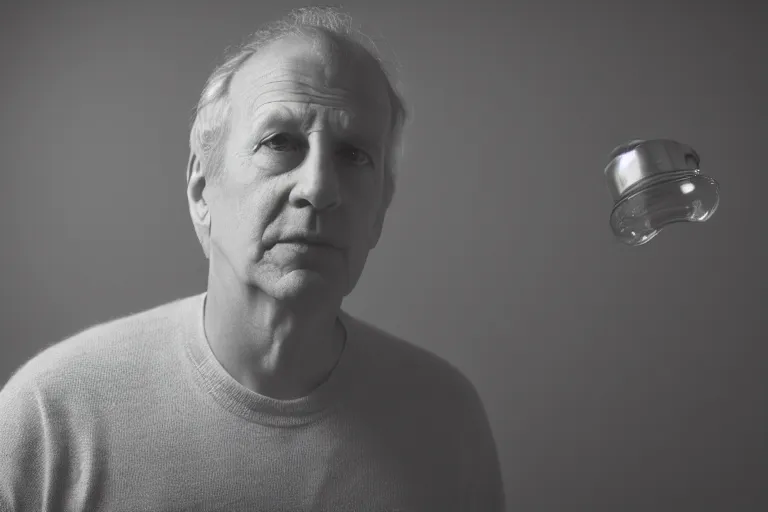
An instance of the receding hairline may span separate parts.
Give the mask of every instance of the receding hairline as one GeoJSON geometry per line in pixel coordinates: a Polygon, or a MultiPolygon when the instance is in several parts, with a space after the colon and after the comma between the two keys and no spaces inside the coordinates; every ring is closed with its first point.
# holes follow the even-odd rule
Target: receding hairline
{"type": "Polygon", "coordinates": [[[256,54],[279,42],[292,39],[311,43],[315,45],[322,43],[321,50],[338,52],[342,51],[347,58],[351,56],[356,57],[366,57],[370,59],[374,62],[378,62],[376,58],[370,50],[349,34],[341,34],[321,26],[297,26],[292,30],[288,31],[265,42],[255,54],[256,54]]]}
{"type": "MultiPolygon", "coordinates": [[[[262,66],[260,59],[280,58],[282,51],[281,45],[289,45],[289,50],[295,50],[297,55],[306,50],[308,44],[313,55],[329,66],[326,77],[341,78],[342,82],[352,78],[354,90],[349,89],[355,99],[366,101],[368,105],[385,108],[390,124],[392,115],[392,100],[389,93],[391,87],[388,78],[374,56],[357,42],[338,37],[335,33],[328,33],[321,28],[311,27],[315,29],[312,34],[287,34],[267,43],[243,61],[233,74],[226,92],[232,105],[234,96],[234,89],[242,87],[242,75],[254,66],[262,66]],[[269,54],[270,50],[278,52],[275,54],[269,54]]],[[[249,79],[256,82],[272,74],[276,69],[267,67],[262,74],[249,79]]]]}

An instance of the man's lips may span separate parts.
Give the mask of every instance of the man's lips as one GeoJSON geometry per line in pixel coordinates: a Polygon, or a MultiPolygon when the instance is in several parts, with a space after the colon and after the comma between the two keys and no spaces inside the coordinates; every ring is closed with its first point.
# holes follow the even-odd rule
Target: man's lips
{"type": "Polygon", "coordinates": [[[282,240],[276,243],[279,244],[289,244],[304,245],[314,247],[320,247],[333,248],[330,244],[326,243],[306,240],[300,239],[292,239],[290,240],[282,240]]]}
{"type": "Polygon", "coordinates": [[[288,244],[295,244],[313,247],[321,248],[338,249],[338,246],[329,240],[318,237],[287,237],[289,238],[284,238],[277,241],[271,245],[288,244]]]}

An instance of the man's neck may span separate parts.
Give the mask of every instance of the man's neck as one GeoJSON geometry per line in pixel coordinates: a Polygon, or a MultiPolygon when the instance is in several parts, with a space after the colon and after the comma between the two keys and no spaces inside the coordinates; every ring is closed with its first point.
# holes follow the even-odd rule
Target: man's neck
{"type": "Polygon", "coordinates": [[[260,394],[278,399],[294,399],[307,395],[326,380],[338,361],[344,346],[346,334],[338,318],[339,308],[308,307],[302,304],[287,304],[268,296],[259,290],[249,287],[238,289],[209,282],[204,309],[205,333],[212,351],[219,362],[240,384],[260,394]]]}

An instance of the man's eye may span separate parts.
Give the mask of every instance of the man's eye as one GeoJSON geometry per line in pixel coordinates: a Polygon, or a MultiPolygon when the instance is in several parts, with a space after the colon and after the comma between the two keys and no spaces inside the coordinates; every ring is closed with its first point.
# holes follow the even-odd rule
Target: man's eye
{"type": "Polygon", "coordinates": [[[287,134],[280,133],[259,144],[259,147],[263,146],[273,151],[280,152],[295,151],[300,149],[301,145],[299,141],[287,134]]]}
{"type": "Polygon", "coordinates": [[[372,161],[368,154],[361,150],[352,146],[345,146],[340,149],[341,155],[355,165],[367,165],[373,162],[372,161]]]}

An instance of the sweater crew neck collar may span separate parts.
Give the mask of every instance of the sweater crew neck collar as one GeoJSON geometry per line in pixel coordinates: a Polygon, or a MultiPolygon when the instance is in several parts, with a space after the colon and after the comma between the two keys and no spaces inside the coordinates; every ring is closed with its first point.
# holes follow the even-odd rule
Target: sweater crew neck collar
{"type": "Polygon", "coordinates": [[[282,400],[259,394],[245,387],[229,374],[216,358],[211,349],[205,334],[204,323],[204,306],[207,293],[205,292],[192,298],[191,306],[195,310],[191,313],[192,327],[185,339],[185,351],[192,368],[193,377],[197,385],[220,405],[232,413],[249,421],[265,425],[290,427],[303,425],[317,420],[325,416],[337,407],[351,387],[350,377],[355,348],[352,317],[340,310],[339,317],[346,334],[346,340],[339,360],[327,379],[306,396],[294,399],[282,400]]]}

